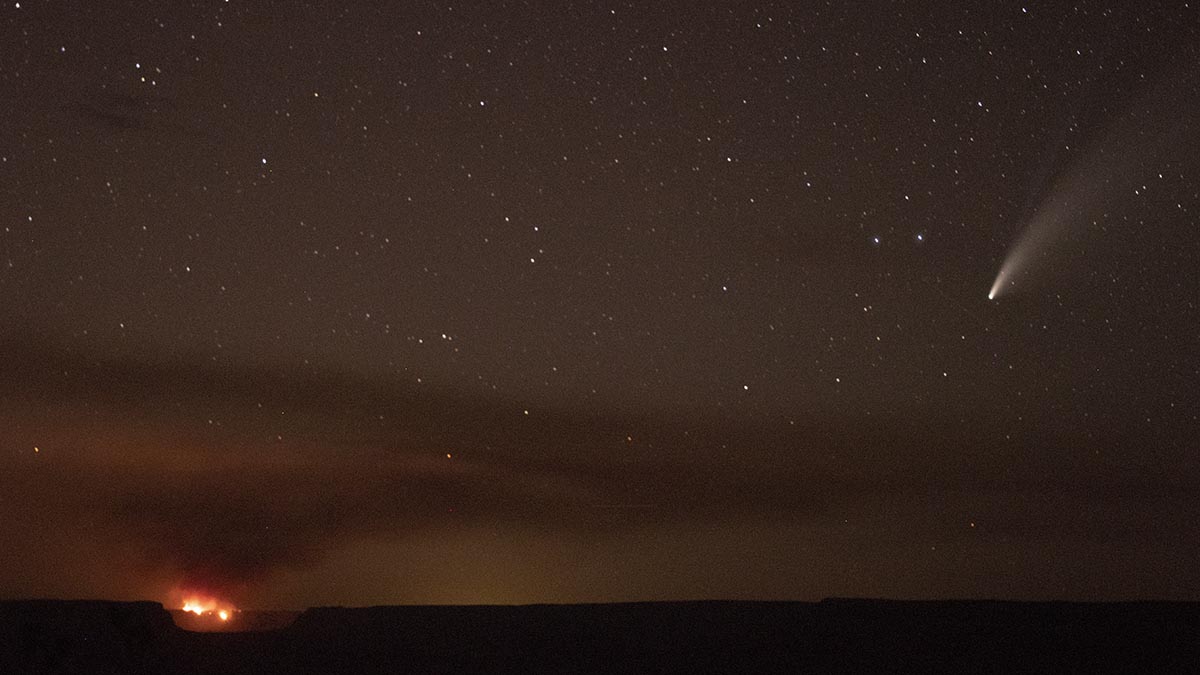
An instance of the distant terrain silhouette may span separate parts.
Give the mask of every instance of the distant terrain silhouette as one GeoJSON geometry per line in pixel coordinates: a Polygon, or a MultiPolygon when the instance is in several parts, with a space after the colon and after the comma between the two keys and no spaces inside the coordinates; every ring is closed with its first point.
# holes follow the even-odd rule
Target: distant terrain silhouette
{"type": "Polygon", "coordinates": [[[1200,603],[1043,603],[972,601],[829,600],[818,602],[695,602],[506,606],[413,606],[308,609],[283,629],[245,632],[189,632],[176,625],[170,612],[157,603],[31,600],[0,602],[0,673],[251,673],[676,672],[1193,672],[1200,661],[1200,603]]]}

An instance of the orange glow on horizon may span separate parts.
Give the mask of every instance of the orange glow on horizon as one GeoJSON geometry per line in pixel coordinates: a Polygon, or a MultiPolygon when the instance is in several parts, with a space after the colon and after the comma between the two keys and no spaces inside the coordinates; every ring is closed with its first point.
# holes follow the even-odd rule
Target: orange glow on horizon
{"type": "Polygon", "coordinates": [[[216,618],[223,622],[228,622],[238,610],[235,606],[230,603],[209,595],[192,592],[183,595],[181,606],[182,611],[188,612],[201,617],[207,616],[216,618]]]}

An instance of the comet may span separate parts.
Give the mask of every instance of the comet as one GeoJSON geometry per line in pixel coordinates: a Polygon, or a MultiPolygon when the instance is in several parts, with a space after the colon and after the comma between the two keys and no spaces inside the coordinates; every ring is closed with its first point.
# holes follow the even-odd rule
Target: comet
{"type": "Polygon", "coordinates": [[[1181,162],[1193,167],[1200,136],[1186,114],[1198,103],[1186,85],[1177,84],[1153,91],[1110,124],[1108,131],[1087,150],[1080,152],[1048,190],[1009,249],[987,294],[989,301],[995,301],[1029,283],[1045,271],[1063,266],[1078,249],[1074,244],[1119,220],[1114,212],[1135,206],[1144,212],[1151,210],[1165,196],[1153,186],[1163,176],[1164,168],[1181,162]]]}
{"type": "Polygon", "coordinates": [[[1060,182],[1055,189],[1057,196],[1045,200],[1039,209],[1035,212],[1026,228],[1009,250],[988,292],[988,300],[994,300],[1015,287],[1017,282],[1037,271],[1038,264],[1062,252],[1055,250],[1063,245],[1069,226],[1077,221],[1080,216],[1101,203],[1103,195],[1096,182],[1090,190],[1084,176],[1069,176],[1067,180],[1060,182]]]}

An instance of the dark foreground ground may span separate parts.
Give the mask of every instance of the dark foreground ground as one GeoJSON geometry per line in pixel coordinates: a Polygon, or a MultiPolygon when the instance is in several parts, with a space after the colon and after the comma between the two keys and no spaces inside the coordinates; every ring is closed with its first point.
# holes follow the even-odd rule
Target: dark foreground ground
{"type": "Polygon", "coordinates": [[[434,672],[884,672],[1200,672],[1200,603],[1124,603],[1106,604],[828,600],[817,603],[711,602],[615,604],[608,605],[321,608],[306,610],[284,629],[248,632],[190,632],[179,628],[160,604],[77,601],[17,601],[0,603],[0,673],[235,673],[434,672]]]}

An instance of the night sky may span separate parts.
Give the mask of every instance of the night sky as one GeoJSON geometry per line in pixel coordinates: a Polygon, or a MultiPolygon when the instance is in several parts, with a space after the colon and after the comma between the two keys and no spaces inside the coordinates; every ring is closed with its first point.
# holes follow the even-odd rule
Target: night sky
{"type": "Polygon", "coordinates": [[[715,598],[816,599],[827,596],[1200,599],[1200,101],[1200,8],[1188,3],[738,2],[80,2],[7,0],[0,20],[0,597],[172,598],[198,589],[247,606],[558,602],[715,598]]]}

